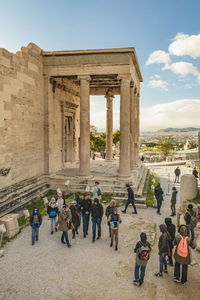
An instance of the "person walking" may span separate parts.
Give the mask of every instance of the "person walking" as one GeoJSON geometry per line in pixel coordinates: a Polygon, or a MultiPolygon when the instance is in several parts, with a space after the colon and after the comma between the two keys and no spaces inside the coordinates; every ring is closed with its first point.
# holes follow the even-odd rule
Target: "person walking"
{"type": "Polygon", "coordinates": [[[81,225],[81,219],[82,215],[81,206],[83,200],[84,199],[80,198],[80,196],[78,192],[76,193],[75,194],[75,200],[77,204],[79,214],[80,214],[78,227],[82,226],[81,225]]]}
{"type": "Polygon", "coordinates": [[[180,183],[179,180],[179,179],[181,172],[179,167],[177,167],[174,172],[175,174],[175,179],[174,183],[177,183],[175,182],[180,183]]]}
{"type": "Polygon", "coordinates": [[[101,196],[102,192],[101,194],[101,189],[98,181],[95,181],[95,184],[93,190],[93,200],[96,199],[98,199],[100,201],[101,200],[101,196]]]}
{"type": "Polygon", "coordinates": [[[72,239],[76,238],[75,237],[75,233],[78,234],[78,226],[80,222],[80,217],[79,208],[76,201],[74,200],[73,199],[72,204],[70,207],[71,214],[72,216],[72,221],[74,229],[73,227],[72,232],[72,239]]]}
{"type": "Polygon", "coordinates": [[[176,214],[176,206],[175,208],[176,204],[177,191],[176,187],[173,187],[172,190],[171,206],[171,210],[172,212],[171,216],[175,216],[176,214]]]}
{"type": "Polygon", "coordinates": [[[58,211],[58,216],[62,210],[63,206],[64,204],[65,206],[65,201],[62,196],[62,191],[59,189],[57,189],[57,194],[58,198],[57,196],[58,211]]]}
{"type": "Polygon", "coordinates": [[[158,248],[159,250],[159,256],[160,268],[159,272],[155,273],[155,276],[160,277],[164,276],[163,275],[163,267],[164,269],[164,273],[168,273],[167,269],[167,265],[166,256],[168,255],[169,251],[169,246],[170,236],[167,230],[167,228],[165,224],[162,224],[159,226],[161,234],[159,238],[158,248]]]}
{"type": "Polygon", "coordinates": [[[189,231],[186,225],[181,225],[178,230],[178,235],[175,237],[174,244],[176,247],[174,256],[175,260],[174,275],[174,282],[179,283],[185,284],[187,282],[188,266],[190,264],[191,260],[191,256],[189,247],[193,248],[194,250],[195,246],[192,240],[189,236],[189,231]],[[180,278],[180,267],[182,264],[182,270],[181,281],[180,278]]]}
{"type": "Polygon", "coordinates": [[[119,225],[122,222],[119,213],[118,215],[118,211],[116,207],[114,207],[112,215],[111,213],[108,219],[108,224],[111,228],[111,240],[110,247],[114,246],[113,245],[113,241],[115,236],[115,251],[119,250],[118,249],[118,245],[119,225]]]}
{"type": "Polygon", "coordinates": [[[136,254],[136,258],[135,269],[134,273],[135,277],[134,282],[133,280],[134,285],[138,285],[140,286],[143,284],[144,280],[145,272],[148,261],[150,257],[151,246],[147,240],[147,238],[146,233],[142,232],[141,231],[140,237],[140,241],[137,242],[135,247],[134,251],[136,254]]]}
{"type": "Polygon", "coordinates": [[[39,229],[42,223],[42,217],[40,213],[39,212],[37,207],[36,206],[33,210],[33,214],[30,217],[30,225],[32,228],[32,245],[34,245],[36,239],[37,242],[39,238],[39,229]]]}
{"type": "MultiPolygon", "coordinates": [[[[58,203],[57,203],[55,198],[53,197],[52,197],[47,208],[47,214],[48,214],[51,221],[51,234],[53,234],[53,224],[55,225],[57,220],[58,210],[58,203]]],[[[55,226],[55,231],[57,231],[57,229],[55,226]]]]}
{"type": "Polygon", "coordinates": [[[187,210],[184,216],[184,218],[186,223],[187,229],[188,227],[190,234],[191,232],[191,238],[193,242],[194,240],[194,229],[196,226],[197,220],[195,214],[195,212],[193,210],[193,205],[191,204],[189,204],[187,208],[187,210]]]}
{"type": "MultiPolygon", "coordinates": [[[[113,214],[114,209],[116,205],[116,204],[115,200],[111,200],[109,206],[108,205],[105,212],[106,218],[107,216],[107,222],[109,217],[112,213],[113,214]]],[[[111,231],[110,224],[108,224],[109,228],[109,237],[111,237],[111,231]]]]}
{"type": "Polygon", "coordinates": [[[128,209],[129,204],[132,204],[134,210],[133,214],[137,214],[137,210],[134,202],[134,194],[133,190],[128,183],[127,185],[126,183],[126,186],[128,194],[128,199],[126,203],[125,208],[126,209],[122,210],[122,213],[126,213],[127,207],[128,209]]]}
{"type": "Polygon", "coordinates": [[[160,216],[161,215],[160,211],[161,205],[162,207],[163,195],[163,191],[160,185],[160,182],[158,182],[156,187],[155,188],[155,192],[154,190],[156,201],[157,199],[157,212],[160,216]]]}
{"type": "MultiPolygon", "coordinates": [[[[68,207],[67,206],[63,206],[63,208],[59,215],[58,219],[56,223],[56,227],[60,226],[59,227],[59,230],[63,232],[62,236],[63,235],[64,236],[67,246],[68,247],[69,247],[70,249],[71,245],[69,241],[68,232],[71,229],[73,229],[72,219],[70,211],[68,207]]],[[[65,243],[64,240],[63,242],[65,243]]]]}
{"type": "Polygon", "coordinates": [[[196,167],[194,167],[193,171],[193,175],[196,177],[194,178],[198,178],[198,170],[197,172],[196,167]]]}
{"type": "Polygon", "coordinates": [[[175,236],[176,228],[174,224],[172,224],[172,219],[170,218],[165,218],[165,223],[167,227],[167,230],[170,236],[169,245],[168,261],[170,266],[173,266],[172,253],[173,247],[174,247],[173,243],[175,236]]]}
{"type": "Polygon", "coordinates": [[[82,215],[83,221],[83,229],[84,237],[85,239],[87,234],[88,236],[88,231],[89,225],[90,215],[92,204],[92,203],[91,199],[88,198],[88,194],[86,191],[83,196],[83,200],[81,206],[82,215]]]}
{"type": "Polygon", "coordinates": [[[98,199],[96,197],[94,200],[94,203],[91,208],[92,226],[92,234],[93,232],[92,242],[95,242],[96,234],[96,225],[98,228],[98,233],[97,240],[100,239],[101,235],[101,225],[103,214],[103,208],[102,204],[100,204],[98,199]]]}

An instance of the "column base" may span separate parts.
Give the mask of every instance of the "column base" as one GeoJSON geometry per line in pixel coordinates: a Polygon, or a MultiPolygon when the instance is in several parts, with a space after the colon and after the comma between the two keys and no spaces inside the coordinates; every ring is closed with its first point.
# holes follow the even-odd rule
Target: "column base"
{"type": "Polygon", "coordinates": [[[125,181],[129,180],[131,177],[130,173],[129,175],[126,175],[118,174],[118,179],[125,181]]]}
{"type": "Polygon", "coordinates": [[[106,162],[113,162],[114,159],[105,159],[106,162]]]}

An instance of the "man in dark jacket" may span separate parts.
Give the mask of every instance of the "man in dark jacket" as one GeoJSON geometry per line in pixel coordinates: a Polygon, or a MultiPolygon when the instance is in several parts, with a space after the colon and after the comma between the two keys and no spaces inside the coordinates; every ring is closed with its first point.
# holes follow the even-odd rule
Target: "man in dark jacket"
{"type": "Polygon", "coordinates": [[[94,200],[94,204],[93,204],[91,209],[92,223],[92,227],[93,237],[92,242],[95,242],[96,234],[96,224],[98,228],[98,235],[97,239],[100,239],[101,235],[101,224],[103,213],[103,208],[102,204],[100,204],[98,199],[96,197],[94,200]]]}
{"type": "MultiPolygon", "coordinates": [[[[105,214],[107,218],[107,221],[109,217],[112,213],[113,214],[114,209],[116,205],[116,204],[115,200],[111,200],[109,206],[107,206],[105,213],[105,214]]],[[[111,231],[110,224],[108,225],[109,227],[109,237],[111,237],[111,231]]]]}
{"type": "Polygon", "coordinates": [[[88,195],[86,191],[83,196],[84,196],[84,198],[81,204],[81,208],[83,220],[83,228],[84,238],[85,238],[87,234],[88,236],[88,231],[90,215],[92,204],[91,198],[90,200],[88,197],[88,195]]]}
{"type": "Polygon", "coordinates": [[[159,272],[155,273],[155,276],[160,277],[164,276],[163,275],[163,266],[164,268],[164,272],[167,273],[168,273],[167,269],[167,265],[166,256],[168,255],[169,251],[169,246],[170,236],[167,230],[167,228],[165,224],[161,224],[159,227],[162,234],[160,235],[159,240],[158,246],[159,252],[160,270],[159,272]]]}
{"type": "Polygon", "coordinates": [[[175,216],[176,214],[176,203],[177,191],[176,187],[173,187],[172,190],[171,206],[171,210],[172,212],[171,216],[175,216]]]}
{"type": "Polygon", "coordinates": [[[196,167],[194,167],[193,171],[193,175],[197,178],[198,178],[198,170],[197,172],[196,167]]]}
{"type": "Polygon", "coordinates": [[[160,216],[161,212],[160,214],[160,209],[162,205],[163,197],[163,191],[161,187],[159,182],[158,182],[156,187],[155,188],[155,197],[157,201],[157,212],[160,216]]]}
{"type": "Polygon", "coordinates": [[[72,204],[70,207],[72,217],[72,221],[74,228],[72,230],[72,239],[76,238],[75,237],[75,233],[78,234],[78,228],[80,215],[79,210],[79,208],[76,201],[74,200],[73,199],[72,204]]]}
{"type": "Polygon", "coordinates": [[[186,224],[186,225],[189,230],[191,234],[191,238],[193,242],[194,240],[194,229],[196,225],[196,219],[195,212],[193,210],[193,205],[191,204],[189,204],[187,208],[187,210],[184,216],[184,217],[186,224]]]}
{"type": "Polygon", "coordinates": [[[175,179],[174,183],[177,183],[175,182],[179,183],[179,179],[180,175],[181,172],[179,167],[177,167],[174,172],[175,174],[175,179]]]}
{"type": "Polygon", "coordinates": [[[34,245],[36,239],[37,242],[38,241],[39,229],[42,223],[42,217],[40,213],[39,212],[37,207],[36,206],[33,210],[33,214],[30,217],[30,225],[32,228],[32,245],[34,245]]]}
{"type": "Polygon", "coordinates": [[[169,247],[169,251],[168,255],[169,265],[172,266],[173,266],[172,253],[173,246],[173,242],[175,237],[176,228],[174,224],[172,224],[172,219],[170,218],[165,218],[165,223],[167,227],[167,230],[170,236],[169,247]]]}
{"type": "Polygon", "coordinates": [[[133,214],[137,214],[136,205],[135,207],[134,198],[134,194],[133,190],[128,183],[127,185],[126,183],[126,187],[128,192],[128,199],[126,203],[125,208],[125,209],[121,211],[124,213],[126,213],[127,207],[128,209],[129,204],[133,204],[132,205],[134,209],[134,210],[133,214]]]}

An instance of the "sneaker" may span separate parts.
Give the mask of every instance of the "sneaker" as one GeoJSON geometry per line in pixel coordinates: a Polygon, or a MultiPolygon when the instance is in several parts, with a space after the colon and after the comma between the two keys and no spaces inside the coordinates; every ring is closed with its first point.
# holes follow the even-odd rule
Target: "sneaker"
{"type": "Polygon", "coordinates": [[[61,243],[65,244],[65,241],[63,240],[61,240],[61,243]]]}
{"type": "Polygon", "coordinates": [[[137,212],[132,212],[132,214],[137,214],[137,212]]]}
{"type": "Polygon", "coordinates": [[[192,260],[190,264],[192,266],[196,265],[198,263],[194,260],[192,260]]]}
{"type": "Polygon", "coordinates": [[[154,275],[158,277],[163,277],[163,274],[159,272],[154,274],[154,275]]]}
{"type": "Polygon", "coordinates": [[[58,230],[55,226],[55,230],[57,233],[58,230]]]}
{"type": "Polygon", "coordinates": [[[79,234],[78,230],[77,232],[76,230],[76,234],[79,234]]]}
{"type": "Polygon", "coordinates": [[[139,286],[141,286],[143,283],[144,282],[139,282],[139,286]]]}
{"type": "Polygon", "coordinates": [[[98,241],[100,238],[100,236],[98,236],[97,239],[98,241]]]}
{"type": "Polygon", "coordinates": [[[51,236],[53,233],[53,231],[51,231],[51,236]]]}
{"type": "Polygon", "coordinates": [[[176,283],[180,283],[182,282],[178,279],[174,278],[174,282],[176,283]]]}
{"type": "Polygon", "coordinates": [[[115,251],[119,250],[118,249],[117,245],[116,247],[115,245],[115,251]]]}
{"type": "Polygon", "coordinates": [[[164,273],[168,274],[168,271],[166,270],[164,270],[164,273]]]}
{"type": "Polygon", "coordinates": [[[186,282],[182,282],[181,281],[182,285],[186,285],[186,282]]]}
{"type": "Polygon", "coordinates": [[[123,213],[126,213],[126,211],[124,210],[120,211],[123,213]]]}
{"type": "Polygon", "coordinates": [[[71,244],[68,244],[67,247],[70,248],[71,248],[71,244]]]}
{"type": "Polygon", "coordinates": [[[38,241],[38,237],[36,237],[36,241],[38,241]]]}
{"type": "Polygon", "coordinates": [[[32,242],[32,245],[34,245],[34,242],[32,242]]]}
{"type": "Polygon", "coordinates": [[[95,239],[92,239],[93,244],[95,241],[95,239]]]}
{"type": "Polygon", "coordinates": [[[88,232],[85,234],[88,235],[88,232]]]}
{"type": "Polygon", "coordinates": [[[73,234],[72,239],[75,239],[75,235],[74,236],[73,234]]]}
{"type": "Polygon", "coordinates": [[[113,245],[113,243],[110,243],[110,247],[114,246],[113,245]]]}
{"type": "Polygon", "coordinates": [[[135,280],[134,279],[133,284],[136,286],[140,285],[139,284],[139,282],[135,280]]]}
{"type": "Polygon", "coordinates": [[[86,235],[82,236],[85,238],[86,238],[86,235]]]}

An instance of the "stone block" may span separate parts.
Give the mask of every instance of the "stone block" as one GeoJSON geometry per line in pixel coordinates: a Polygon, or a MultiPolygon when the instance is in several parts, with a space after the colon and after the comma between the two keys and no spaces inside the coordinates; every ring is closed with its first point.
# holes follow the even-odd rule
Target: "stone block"
{"type": "Polygon", "coordinates": [[[6,231],[5,236],[10,238],[16,235],[19,231],[18,217],[18,214],[8,214],[4,216],[5,217],[0,218],[0,224],[4,224],[6,228],[6,231]]]}
{"type": "Polygon", "coordinates": [[[197,180],[194,176],[189,174],[186,174],[181,176],[181,182],[180,187],[181,199],[182,201],[181,206],[182,206],[184,201],[188,200],[192,200],[197,196],[198,192],[198,184],[197,180]]]}
{"type": "Polygon", "coordinates": [[[4,256],[4,251],[2,250],[0,250],[0,258],[4,256]]]}

